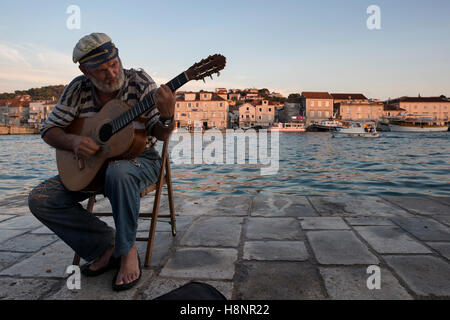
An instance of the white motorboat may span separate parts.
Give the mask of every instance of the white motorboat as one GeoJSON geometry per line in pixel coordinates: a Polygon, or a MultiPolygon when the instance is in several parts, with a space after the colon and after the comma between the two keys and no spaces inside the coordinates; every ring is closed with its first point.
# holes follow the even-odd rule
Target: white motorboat
{"type": "Polygon", "coordinates": [[[374,123],[370,123],[352,122],[349,127],[343,128],[338,128],[332,133],[334,138],[335,137],[357,137],[372,138],[379,137],[379,133],[376,131],[376,127],[374,123]]]}

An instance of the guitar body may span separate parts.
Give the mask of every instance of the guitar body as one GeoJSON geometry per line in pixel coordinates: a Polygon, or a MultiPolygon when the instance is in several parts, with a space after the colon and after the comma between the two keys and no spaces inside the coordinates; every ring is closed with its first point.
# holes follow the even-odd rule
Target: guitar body
{"type": "Polygon", "coordinates": [[[100,147],[97,153],[86,160],[79,159],[72,151],[60,150],[56,149],[56,158],[58,170],[62,181],[65,187],[71,191],[98,191],[103,186],[104,174],[108,160],[119,159],[132,159],[138,156],[144,150],[146,142],[145,117],[140,117],[130,123],[104,143],[99,139],[99,131],[103,124],[107,123],[122,114],[130,108],[125,102],[118,100],[112,100],[102,107],[102,108],[94,117],[88,118],[79,118],[72,122],[72,124],[66,128],[66,133],[91,137],[100,147]]]}

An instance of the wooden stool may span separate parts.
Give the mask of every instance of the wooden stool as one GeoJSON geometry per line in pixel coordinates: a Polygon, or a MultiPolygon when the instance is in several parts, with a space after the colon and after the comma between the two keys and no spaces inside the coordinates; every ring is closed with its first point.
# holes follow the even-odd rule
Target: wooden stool
{"type": "MultiPolygon", "coordinates": [[[[152,255],[157,219],[158,217],[163,218],[170,218],[172,234],[174,237],[176,234],[176,224],[171,176],[170,163],[170,159],[168,153],[169,138],[164,143],[162,153],[162,162],[161,169],[158,180],[156,183],[148,187],[140,193],[141,199],[146,196],[151,192],[155,191],[153,209],[152,213],[146,213],[140,212],[138,217],[151,217],[151,222],[148,237],[137,237],[135,241],[147,241],[146,257],[144,266],[149,268],[152,255]],[[159,210],[161,195],[164,185],[167,185],[170,215],[158,215],[159,210]]],[[[108,213],[93,212],[94,205],[96,201],[96,194],[95,194],[89,198],[87,206],[88,211],[96,216],[113,216],[112,212],[108,213]]],[[[73,261],[73,265],[79,265],[80,257],[75,253],[73,261]]]]}

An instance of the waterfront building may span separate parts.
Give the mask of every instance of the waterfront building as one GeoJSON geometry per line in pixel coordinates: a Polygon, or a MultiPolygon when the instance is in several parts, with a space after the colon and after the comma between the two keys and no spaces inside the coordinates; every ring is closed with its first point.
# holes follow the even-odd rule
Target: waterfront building
{"type": "Polygon", "coordinates": [[[0,124],[6,125],[19,126],[27,124],[29,117],[29,111],[30,95],[19,95],[12,99],[0,99],[0,124]]]}
{"type": "Polygon", "coordinates": [[[229,100],[228,97],[228,93],[226,88],[217,88],[216,87],[215,92],[217,95],[225,100],[229,100]]]}
{"type": "Polygon", "coordinates": [[[450,104],[450,100],[444,96],[436,97],[409,97],[405,96],[393,100],[389,100],[386,104],[391,106],[400,108],[404,110],[404,113],[412,115],[421,116],[426,116],[431,118],[436,121],[449,122],[450,104]]]}
{"type": "Polygon", "coordinates": [[[384,105],[380,100],[376,99],[370,99],[366,98],[363,94],[357,93],[331,93],[332,98],[333,96],[334,113],[339,120],[343,120],[350,121],[354,120],[365,121],[367,120],[372,121],[381,119],[383,117],[384,105]]]}
{"type": "Polygon", "coordinates": [[[201,92],[177,92],[175,111],[175,120],[177,128],[182,127],[193,129],[196,123],[200,123],[202,127],[206,129],[215,127],[219,129],[226,129],[228,122],[228,110],[229,106],[227,101],[214,92],[199,91],[201,92]]]}
{"type": "Polygon", "coordinates": [[[306,117],[308,124],[312,121],[321,121],[329,119],[333,117],[333,97],[327,92],[302,92],[301,97],[301,104],[302,112],[306,117]]]}
{"type": "Polygon", "coordinates": [[[275,120],[275,109],[279,104],[270,103],[268,99],[263,99],[245,103],[239,107],[239,126],[249,126],[251,127],[256,126],[260,126],[265,127],[272,126],[275,120]]]}

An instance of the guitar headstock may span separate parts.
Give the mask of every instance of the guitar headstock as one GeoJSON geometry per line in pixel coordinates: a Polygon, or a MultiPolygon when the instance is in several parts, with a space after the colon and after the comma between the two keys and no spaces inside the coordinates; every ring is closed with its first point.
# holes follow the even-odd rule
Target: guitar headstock
{"type": "Polygon", "coordinates": [[[223,55],[215,54],[208,57],[193,65],[185,72],[189,80],[198,80],[202,79],[204,81],[204,77],[210,76],[212,79],[212,74],[216,73],[220,76],[220,70],[224,69],[226,63],[226,59],[223,55]]]}

